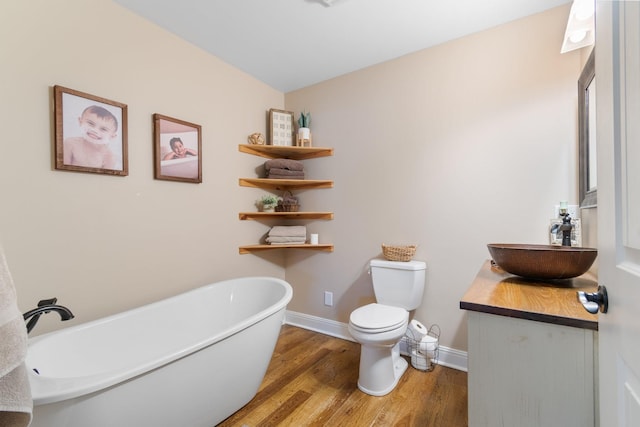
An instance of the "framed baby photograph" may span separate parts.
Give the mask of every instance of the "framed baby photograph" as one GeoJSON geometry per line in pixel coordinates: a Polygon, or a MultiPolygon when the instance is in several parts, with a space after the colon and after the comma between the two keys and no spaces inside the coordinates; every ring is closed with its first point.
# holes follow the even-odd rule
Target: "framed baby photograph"
{"type": "Polygon", "coordinates": [[[128,176],[127,131],[127,105],[75,90],[56,85],[53,89],[54,93],[55,137],[55,169],[61,170],[124,176],[128,176]]]}
{"type": "Polygon", "coordinates": [[[268,122],[269,126],[269,144],[276,146],[294,146],[294,112],[275,109],[270,109],[268,122]]]}
{"type": "Polygon", "coordinates": [[[154,161],[155,179],[196,183],[202,183],[201,132],[201,126],[181,120],[155,113],[153,117],[154,127],[154,161]]]}

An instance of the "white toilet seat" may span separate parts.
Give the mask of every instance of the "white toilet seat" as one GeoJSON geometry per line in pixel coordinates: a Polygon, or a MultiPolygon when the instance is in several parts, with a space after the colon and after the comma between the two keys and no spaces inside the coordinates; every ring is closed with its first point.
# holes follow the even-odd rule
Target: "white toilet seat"
{"type": "Polygon", "coordinates": [[[366,333],[372,334],[381,333],[396,329],[405,326],[408,322],[408,312],[402,308],[375,303],[371,303],[353,311],[350,316],[350,323],[353,329],[366,333]]]}

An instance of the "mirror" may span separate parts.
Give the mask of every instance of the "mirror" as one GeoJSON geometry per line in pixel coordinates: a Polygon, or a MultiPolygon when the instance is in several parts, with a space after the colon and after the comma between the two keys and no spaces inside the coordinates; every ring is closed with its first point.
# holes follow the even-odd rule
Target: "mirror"
{"type": "Polygon", "coordinates": [[[594,48],[591,53],[578,80],[578,88],[579,96],[578,100],[579,112],[579,199],[581,208],[589,208],[597,206],[597,190],[596,121],[596,93],[594,48]]]}

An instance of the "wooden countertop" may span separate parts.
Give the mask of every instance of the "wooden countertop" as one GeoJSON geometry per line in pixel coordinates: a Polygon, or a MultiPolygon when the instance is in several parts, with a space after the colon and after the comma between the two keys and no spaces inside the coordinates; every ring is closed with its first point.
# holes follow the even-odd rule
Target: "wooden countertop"
{"type": "Polygon", "coordinates": [[[577,278],[553,281],[540,281],[519,277],[506,272],[497,266],[493,266],[489,259],[483,265],[469,288],[460,301],[460,308],[466,310],[581,328],[594,330],[598,330],[598,316],[588,313],[577,299],[576,292],[582,290],[589,292],[597,292],[597,282],[594,276],[588,273],[577,278]]]}

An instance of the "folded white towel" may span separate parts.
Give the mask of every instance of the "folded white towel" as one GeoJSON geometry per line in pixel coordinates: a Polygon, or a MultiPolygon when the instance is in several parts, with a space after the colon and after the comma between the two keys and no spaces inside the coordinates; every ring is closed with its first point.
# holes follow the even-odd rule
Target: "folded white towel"
{"type": "Polygon", "coordinates": [[[268,235],[271,237],[303,237],[306,239],[306,226],[275,226],[270,229],[268,235]]]}
{"type": "Polygon", "coordinates": [[[288,237],[282,236],[268,236],[266,239],[267,242],[272,244],[277,243],[283,244],[290,243],[294,244],[297,243],[305,243],[306,239],[306,237],[300,236],[294,236],[288,237]]]}
{"type": "Polygon", "coordinates": [[[2,248],[0,247],[0,384],[0,411],[25,412],[31,417],[33,402],[24,361],[27,353],[27,334],[25,324],[17,305],[17,299],[14,285],[5,258],[2,248]]]}
{"type": "Polygon", "coordinates": [[[269,244],[274,245],[289,245],[304,244],[305,242],[306,241],[302,241],[298,242],[272,242],[269,244]]]}

